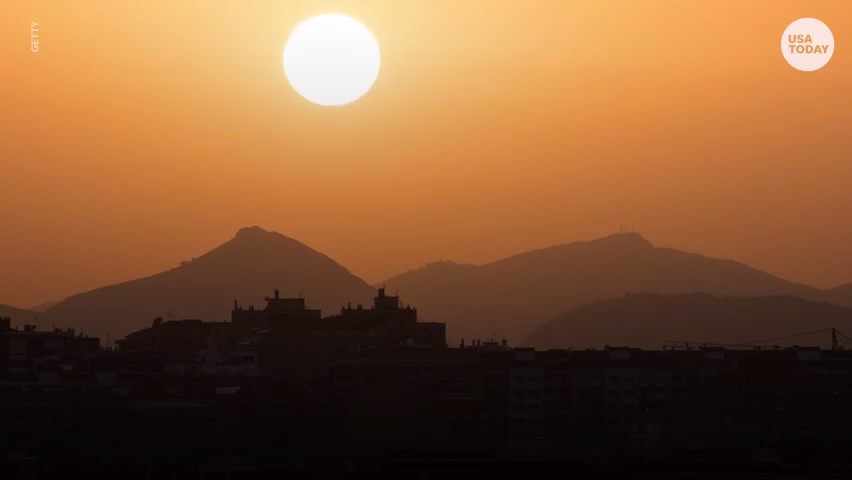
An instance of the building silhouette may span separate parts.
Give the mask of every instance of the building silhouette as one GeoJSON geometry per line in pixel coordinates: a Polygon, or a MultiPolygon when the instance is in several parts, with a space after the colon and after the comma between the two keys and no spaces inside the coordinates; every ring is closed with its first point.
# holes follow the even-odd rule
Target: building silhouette
{"type": "Polygon", "coordinates": [[[344,458],[362,460],[389,473],[395,468],[464,468],[464,461],[480,467],[490,461],[513,459],[525,475],[536,465],[552,465],[558,474],[590,464],[603,468],[680,464],[722,465],[811,464],[852,467],[847,454],[852,445],[852,353],[835,344],[831,350],[808,347],[749,349],[706,346],[651,351],[626,347],[607,347],[601,350],[539,350],[509,347],[506,341],[476,340],[448,349],[443,324],[418,322],[417,311],[379,289],[371,307],[347,306],[325,319],[302,299],[282,299],[276,291],[263,310],[235,308],[230,322],[156,321],[118,342],[118,351],[101,350],[96,341],[70,331],[39,332],[34,327],[12,330],[8,319],[1,319],[4,368],[0,373],[0,449],[67,463],[73,459],[177,465],[220,465],[223,458],[250,465],[287,466],[319,471],[344,458]]]}
{"type": "Polygon", "coordinates": [[[260,329],[265,329],[280,326],[285,326],[289,323],[302,321],[319,320],[321,316],[321,310],[315,309],[307,309],[304,298],[281,298],[279,290],[275,289],[273,297],[266,297],[267,306],[261,311],[252,306],[245,310],[235,299],[230,321],[236,326],[245,326],[260,329]]]}
{"type": "Polygon", "coordinates": [[[161,360],[168,370],[208,374],[251,375],[294,378],[315,377],[322,375],[324,363],[332,359],[350,356],[373,348],[403,345],[410,347],[446,348],[446,326],[442,323],[418,321],[416,308],[400,305],[398,297],[385,295],[385,288],[380,288],[371,308],[345,306],[338,314],[323,318],[320,310],[308,308],[304,298],[282,298],[276,289],[272,297],[266,297],[266,308],[243,307],[235,300],[230,322],[205,322],[200,320],[154,321],[151,327],[134,332],[117,341],[119,352],[128,355],[141,355],[161,360]]]}
{"type": "Polygon", "coordinates": [[[49,368],[57,369],[62,367],[61,362],[70,363],[100,353],[100,342],[98,338],[89,337],[77,332],[73,329],[66,329],[38,330],[35,325],[26,325],[20,330],[11,327],[11,319],[3,316],[0,320],[0,372],[19,373],[32,372],[49,368]]]}

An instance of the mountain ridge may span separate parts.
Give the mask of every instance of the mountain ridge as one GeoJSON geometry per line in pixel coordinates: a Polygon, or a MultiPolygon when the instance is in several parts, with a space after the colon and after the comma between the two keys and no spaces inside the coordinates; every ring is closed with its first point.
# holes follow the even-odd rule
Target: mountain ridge
{"type": "Polygon", "coordinates": [[[393,277],[382,283],[392,289],[402,291],[407,301],[417,306],[427,316],[449,322],[448,333],[453,341],[463,338],[494,336],[506,336],[512,342],[519,342],[538,327],[561,313],[584,304],[637,292],[668,294],[701,292],[718,295],[788,295],[852,306],[852,288],[844,286],[826,290],[790,281],[753,268],[736,260],[714,258],[695,253],[655,246],[640,234],[631,232],[553,246],[522,253],[480,265],[457,268],[427,266],[393,277]]]}
{"type": "Polygon", "coordinates": [[[196,318],[221,321],[229,318],[233,300],[248,305],[262,306],[263,299],[277,288],[286,296],[303,295],[311,307],[323,309],[326,314],[350,302],[367,302],[373,295],[373,288],[329,257],[292,238],[257,227],[247,227],[239,230],[232,239],[181,265],[155,274],[75,294],[47,310],[46,314],[53,322],[78,327],[103,337],[110,328],[113,337],[119,337],[136,329],[147,327],[155,317],[172,315],[176,318],[196,318]]]}
{"type": "MultiPolygon", "coordinates": [[[[397,275],[376,284],[398,292],[403,302],[418,308],[422,318],[448,323],[448,338],[452,344],[461,338],[505,337],[515,344],[550,320],[581,305],[637,292],[671,294],[700,292],[716,295],[790,295],[852,307],[852,283],[824,290],[786,280],[731,259],[719,259],[654,245],[640,234],[630,232],[532,250],[479,265],[441,260],[397,275]]],[[[375,290],[340,263],[290,237],[254,226],[239,229],[230,240],[195,258],[158,273],[72,295],[41,314],[20,309],[14,316],[39,317],[64,327],[85,328],[90,333],[102,336],[111,331],[113,338],[147,326],[154,317],[199,318],[206,320],[227,320],[234,299],[245,305],[262,305],[263,298],[277,288],[286,296],[302,295],[310,306],[321,308],[325,315],[348,303],[369,303],[375,290]]]]}
{"type": "Polygon", "coordinates": [[[59,303],[59,301],[45,301],[47,302],[42,302],[38,304],[27,308],[26,310],[42,313],[46,311],[50,308],[59,303]]]}
{"type": "Polygon", "coordinates": [[[588,303],[559,315],[542,325],[523,341],[524,345],[540,349],[559,348],[601,348],[607,344],[660,350],[667,341],[691,342],[695,347],[702,343],[733,344],[745,344],[759,342],[764,339],[774,339],[773,345],[791,346],[803,341],[808,345],[830,346],[830,333],[797,336],[804,333],[833,328],[852,332],[852,308],[787,295],[747,296],[718,296],[702,293],[663,295],[651,293],[640,293],[588,303]]]}

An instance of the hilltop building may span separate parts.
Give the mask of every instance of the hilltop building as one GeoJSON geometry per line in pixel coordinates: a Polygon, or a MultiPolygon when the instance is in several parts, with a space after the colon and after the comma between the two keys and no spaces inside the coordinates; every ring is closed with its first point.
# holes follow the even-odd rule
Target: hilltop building
{"type": "Polygon", "coordinates": [[[372,307],[367,310],[358,304],[354,309],[351,305],[342,308],[339,315],[327,317],[312,326],[316,336],[337,338],[337,347],[356,351],[373,346],[393,344],[417,347],[428,347],[437,348],[446,346],[446,324],[433,322],[418,322],[417,309],[410,306],[402,306],[398,296],[387,296],[384,288],[379,288],[372,307]]]}
{"type": "Polygon", "coordinates": [[[320,343],[339,352],[353,351],[385,344],[437,347],[446,346],[446,324],[431,322],[418,322],[417,310],[409,306],[402,307],[397,296],[386,295],[384,288],[380,288],[372,306],[366,309],[360,304],[355,307],[349,305],[340,309],[340,314],[322,318],[320,310],[308,309],[303,298],[281,298],[278,289],[272,298],[266,297],[267,307],[261,311],[251,306],[244,310],[236,300],[230,321],[234,327],[244,327],[244,333],[263,331],[264,335],[287,332],[289,336],[314,344],[320,343]]]}
{"type": "Polygon", "coordinates": [[[380,288],[372,306],[366,309],[362,305],[342,307],[340,314],[322,318],[321,310],[308,308],[304,298],[282,298],[276,289],[273,297],[266,297],[266,307],[260,310],[252,306],[244,308],[235,300],[230,322],[205,322],[198,320],[163,321],[156,318],[151,327],[129,334],[125,339],[117,341],[120,353],[151,357],[171,363],[169,371],[179,370],[198,373],[290,377],[315,376],[321,373],[323,364],[332,359],[351,356],[374,348],[386,346],[401,346],[421,348],[446,348],[446,324],[433,322],[419,322],[416,308],[401,305],[398,297],[386,295],[384,288],[380,288]]]}
{"type": "Polygon", "coordinates": [[[331,359],[349,356],[380,346],[446,347],[446,324],[418,322],[417,310],[409,306],[402,307],[398,297],[385,295],[385,288],[380,288],[372,306],[366,309],[362,305],[342,307],[339,315],[322,318],[320,311],[306,308],[304,299],[281,299],[277,290],[273,298],[266,298],[267,306],[264,310],[242,309],[236,301],[232,315],[233,332],[241,332],[241,339],[230,353],[232,360],[258,363],[258,374],[273,376],[312,376],[320,374],[323,363],[331,359]]]}

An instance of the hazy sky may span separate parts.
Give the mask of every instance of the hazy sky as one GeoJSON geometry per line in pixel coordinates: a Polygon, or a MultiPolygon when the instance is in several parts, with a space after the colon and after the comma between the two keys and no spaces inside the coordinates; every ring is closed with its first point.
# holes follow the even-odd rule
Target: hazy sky
{"type": "Polygon", "coordinates": [[[321,1],[157,0],[6,0],[0,10],[0,303],[24,306],[164,270],[229,240],[241,226],[258,225],[293,237],[334,258],[370,282],[440,259],[479,263],[526,250],[613,233],[631,222],[652,243],[738,260],[797,281],[829,286],[852,280],[852,2],[760,0],[404,0],[321,1]],[[302,99],[288,85],[282,67],[283,44],[296,24],[314,14],[344,12],[362,21],[377,37],[382,53],[381,73],[373,90],[355,104],[339,109],[321,108],[302,99]],[[780,41],[787,24],[800,17],[817,17],[832,29],[838,50],[825,68],[809,74],[792,69],[781,56],[780,41]],[[30,24],[39,23],[40,51],[30,52],[30,24]]]}

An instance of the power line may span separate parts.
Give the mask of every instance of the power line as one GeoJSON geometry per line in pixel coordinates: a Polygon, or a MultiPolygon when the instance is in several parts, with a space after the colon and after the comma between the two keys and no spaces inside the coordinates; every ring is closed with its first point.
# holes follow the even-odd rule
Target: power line
{"type": "Polygon", "coordinates": [[[827,328],[818,330],[805,332],[783,336],[770,338],[754,341],[736,344],[711,343],[707,342],[679,341],[667,341],[666,344],[680,344],[702,346],[727,347],[745,347],[747,346],[760,347],[760,344],[802,336],[827,332],[832,330],[839,334],[847,340],[852,342],[852,339],[836,329],[831,328],[827,328]]]}
{"type": "Polygon", "coordinates": [[[761,340],[744,343],[741,345],[752,345],[758,343],[764,343],[773,341],[808,335],[830,331],[833,329],[831,328],[824,329],[813,331],[777,337],[761,340]]]}

